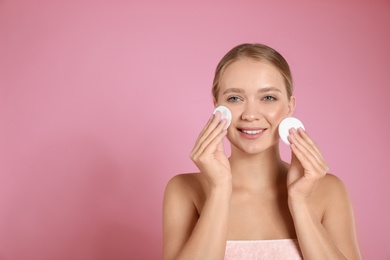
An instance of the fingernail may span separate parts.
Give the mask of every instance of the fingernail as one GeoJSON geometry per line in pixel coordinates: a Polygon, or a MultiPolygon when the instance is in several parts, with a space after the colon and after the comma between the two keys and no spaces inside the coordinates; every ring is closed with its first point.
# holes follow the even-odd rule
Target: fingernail
{"type": "Polygon", "coordinates": [[[214,117],[221,117],[221,112],[220,111],[216,111],[214,115],[216,116],[214,117]]]}

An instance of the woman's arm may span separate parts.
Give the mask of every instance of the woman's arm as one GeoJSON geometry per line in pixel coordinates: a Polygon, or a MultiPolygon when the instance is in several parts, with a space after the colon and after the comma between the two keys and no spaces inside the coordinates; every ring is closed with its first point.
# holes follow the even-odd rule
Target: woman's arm
{"type": "Polygon", "coordinates": [[[297,236],[304,259],[361,259],[356,236],[353,212],[347,192],[342,182],[335,176],[327,174],[317,189],[316,196],[326,197],[326,210],[322,219],[317,216],[311,203],[315,201],[312,200],[307,203],[302,201],[289,202],[290,210],[293,217],[297,236]]]}
{"type": "Polygon", "coordinates": [[[298,240],[301,248],[302,253],[305,259],[361,259],[356,239],[353,214],[351,204],[344,186],[341,181],[334,176],[326,173],[328,168],[317,146],[305,131],[292,129],[289,138],[293,154],[288,176],[289,207],[293,218],[298,240]],[[316,215],[314,209],[315,203],[324,204],[325,211],[322,218],[316,215]]]}
{"type": "Polygon", "coordinates": [[[183,176],[172,179],[166,189],[164,201],[163,223],[164,235],[164,259],[197,259],[204,260],[211,259],[215,260],[224,258],[228,225],[229,208],[232,189],[232,180],[229,161],[224,151],[222,142],[227,132],[224,128],[226,121],[225,119],[221,121],[221,113],[219,112],[212,116],[200,134],[191,153],[191,158],[200,170],[201,177],[204,177],[207,188],[205,203],[199,216],[193,199],[191,199],[191,189],[196,195],[201,192],[200,188],[197,189],[193,187],[191,181],[184,182],[185,178],[183,176]]]}
{"type": "Polygon", "coordinates": [[[200,216],[198,216],[197,210],[193,202],[189,196],[189,185],[184,183],[185,176],[175,176],[169,183],[166,189],[164,198],[163,221],[163,259],[167,260],[176,259],[223,259],[225,253],[228,224],[228,218],[231,190],[227,185],[225,188],[221,187],[210,190],[200,216]]]}

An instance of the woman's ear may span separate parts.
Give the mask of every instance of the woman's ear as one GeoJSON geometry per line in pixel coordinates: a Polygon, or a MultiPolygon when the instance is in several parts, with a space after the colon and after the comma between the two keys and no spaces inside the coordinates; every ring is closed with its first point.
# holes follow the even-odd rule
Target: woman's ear
{"type": "Polygon", "coordinates": [[[293,96],[291,96],[288,102],[288,114],[286,115],[291,116],[292,116],[293,112],[294,112],[296,104],[296,98],[293,96]]]}
{"type": "Polygon", "coordinates": [[[217,102],[215,98],[213,96],[213,101],[214,107],[217,107],[217,102]]]}

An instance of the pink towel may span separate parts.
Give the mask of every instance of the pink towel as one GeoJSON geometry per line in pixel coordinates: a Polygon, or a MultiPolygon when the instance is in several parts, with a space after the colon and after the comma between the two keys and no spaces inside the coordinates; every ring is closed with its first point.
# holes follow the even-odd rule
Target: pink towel
{"type": "Polygon", "coordinates": [[[226,247],[225,260],[239,260],[243,259],[248,260],[260,260],[264,259],[268,260],[272,259],[283,260],[303,260],[299,247],[297,239],[281,239],[279,240],[227,240],[226,247]]]}

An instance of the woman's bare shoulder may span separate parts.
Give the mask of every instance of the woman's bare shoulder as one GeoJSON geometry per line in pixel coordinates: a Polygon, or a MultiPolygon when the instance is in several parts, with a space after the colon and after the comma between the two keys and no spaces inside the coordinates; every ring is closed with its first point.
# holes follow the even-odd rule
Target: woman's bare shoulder
{"type": "Polygon", "coordinates": [[[348,201],[349,199],[348,193],[346,188],[342,180],[338,177],[328,172],[318,186],[314,194],[313,193],[314,204],[317,209],[318,213],[323,216],[326,211],[333,205],[337,204],[342,201],[348,201]]]}
{"type": "Polygon", "coordinates": [[[172,177],[169,181],[166,188],[183,189],[181,188],[187,189],[198,185],[202,185],[202,181],[201,176],[199,173],[181,173],[183,174],[178,174],[172,177]]]}
{"type": "Polygon", "coordinates": [[[318,193],[319,191],[320,195],[328,197],[333,197],[330,195],[337,193],[341,193],[339,192],[345,193],[346,189],[344,184],[342,180],[338,177],[337,176],[330,173],[327,173],[324,177],[318,188],[318,193]]]}
{"type": "Polygon", "coordinates": [[[206,182],[204,178],[201,174],[197,173],[183,173],[172,177],[169,181],[166,187],[165,193],[169,193],[178,196],[183,196],[183,198],[187,198],[191,199],[195,203],[205,195],[206,187],[206,182]]]}

